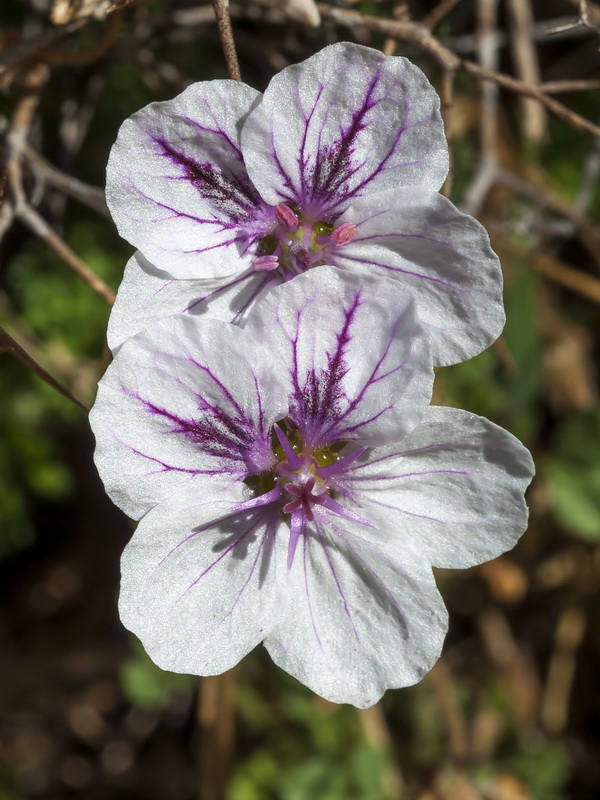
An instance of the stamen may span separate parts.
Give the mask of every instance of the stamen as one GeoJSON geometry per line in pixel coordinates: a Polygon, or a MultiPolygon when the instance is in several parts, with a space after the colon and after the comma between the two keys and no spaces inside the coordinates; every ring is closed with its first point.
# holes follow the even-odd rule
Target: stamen
{"type": "Polygon", "coordinates": [[[304,465],[302,460],[295,451],[279,425],[275,423],[274,428],[278,440],[286,457],[289,466],[291,470],[298,470],[304,465]]]}
{"type": "Polygon", "coordinates": [[[271,271],[277,269],[279,266],[279,260],[278,256],[274,255],[263,255],[265,256],[260,256],[254,259],[253,266],[254,271],[271,271]]]}
{"type": "Polygon", "coordinates": [[[338,503],[330,495],[322,495],[319,503],[332,512],[348,520],[353,521],[371,528],[375,527],[372,523],[356,514],[338,503]]]}
{"type": "Polygon", "coordinates": [[[330,237],[336,247],[341,247],[351,242],[356,236],[358,230],[356,224],[349,222],[345,222],[336,228],[331,232],[330,237]]]}
{"type": "Polygon", "coordinates": [[[234,510],[236,513],[242,511],[248,510],[273,503],[280,499],[281,495],[281,490],[279,486],[276,486],[275,488],[264,494],[252,498],[237,505],[234,510]]]}
{"type": "Polygon", "coordinates": [[[369,448],[363,447],[353,452],[326,466],[319,467],[319,474],[324,478],[328,478],[337,473],[346,469],[369,448]]]}
{"type": "Polygon", "coordinates": [[[299,221],[293,210],[288,206],[282,203],[281,203],[276,206],[275,211],[276,216],[281,225],[291,231],[295,231],[299,225],[299,221]]]}

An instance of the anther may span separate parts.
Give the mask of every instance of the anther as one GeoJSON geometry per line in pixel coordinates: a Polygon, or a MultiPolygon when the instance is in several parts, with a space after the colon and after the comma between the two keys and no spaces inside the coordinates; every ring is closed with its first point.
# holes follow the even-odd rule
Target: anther
{"type": "Polygon", "coordinates": [[[299,225],[299,221],[293,210],[288,206],[282,203],[281,203],[276,206],[275,211],[276,216],[281,225],[288,229],[290,231],[295,231],[299,225]]]}
{"type": "Polygon", "coordinates": [[[279,261],[278,256],[274,255],[263,255],[265,256],[260,256],[254,259],[253,264],[253,269],[256,271],[271,271],[277,269],[279,266],[279,261]]]}
{"type": "Polygon", "coordinates": [[[331,232],[330,237],[336,247],[341,247],[351,242],[356,237],[357,231],[357,227],[354,223],[346,222],[336,228],[331,232]]]}

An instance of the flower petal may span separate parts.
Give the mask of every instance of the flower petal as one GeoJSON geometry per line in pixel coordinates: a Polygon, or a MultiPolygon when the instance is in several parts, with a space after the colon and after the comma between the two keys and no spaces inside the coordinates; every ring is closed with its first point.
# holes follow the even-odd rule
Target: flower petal
{"type": "Polygon", "coordinates": [[[484,350],[499,336],[505,321],[502,294],[502,272],[497,256],[490,247],[488,235],[483,226],[472,217],[461,212],[441,194],[400,189],[368,196],[353,203],[338,222],[353,222],[359,230],[351,243],[332,251],[331,264],[353,270],[365,268],[400,281],[413,294],[419,318],[430,336],[435,365],[447,365],[466,360],[484,350]]]}
{"type": "Polygon", "coordinates": [[[280,283],[280,274],[249,272],[232,278],[212,281],[176,280],[155,267],[138,251],[128,262],[109,321],[107,336],[109,346],[115,354],[123,342],[149,325],[155,325],[160,318],[177,313],[188,313],[194,316],[205,316],[233,323],[240,323],[269,288],[280,283]]]}
{"type": "Polygon", "coordinates": [[[423,73],[405,58],[388,57],[373,49],[350,43],[338,43],[325,48],[303,63],[286,68],[272,79],[261,101],[245,121],[241,135],[242,149],[250,178],[268,203],[292,202],[321,219],[337,216],[356,198],[370,192],[403,186],[424,186],[434,191],[439,189],[447,173],[448,156],[437,94],[423,73]]]}
{"type": "Polygon", "coordinates": [[[178,278],[209,278],[241,272],[251,264],[249,249],[254,241],[273,225],[274,212],[265,205],[248,178],[239,145],[239,127],[260,94],[248,86],[234,81],[214,81],[193,84],[173,100],[148,105],[124,122],[112,150],[107,171],[107,201],[121,235],[141,250],[146,257],[159,268],[178,278]]]}
{"type": "Polygon", "coordinates": [[[396,440],[413,428],[425,411],[430,400],[433,377],[428,343],[415,317],[411,298],[390,281],[365,279],[328,267],[319,267],[273,290],[262,300],[260,308],[249,317],[246,328],[273,353],[278,355],[283,365],[281,376],[289,381],[290,417],[298,428],[306,445],[316,447],[340,440],[355,440],[366,445],[383,444],[391,437],[396,440]]]}
{"type": "Polygon", "coordinates": [[[96,463],[110,497],[130,516],[139,517],[186,483],[190,492],[199,492],[212,475],[228,477],[234,481],[272,466],[274,458],[270,442],[271,426],[287,412],[287,396],[273,368],[273,361],[260,345],[239,327],[212,320],[198,321],[182,314],[161,320],[124,344],[99,385],[98,396],[90,417],[97,442],[96,463]]]}
{"type": "Polygon", "coordinates": [[[419,426],[398,445],[391,445],[373,450],[348,468],[337,480],[338,486],[356,505],[360,513],[379,520],[380,529],[389,531],[389,551],[399,557],[406,547],[417,548],[433,566],[455,568],[469,567],[494,558],[515,545],[528,524],[524,493],[534,473],[534,466],[528,450],[511,434],[483,418],[462,410],[432,406],[419,426]]]}
{"type": "Polygon", "coordinates": [[[216,492],[207,503],[190,502],[186,495],[171,499],[149,512],[140,523],[122,558],[122,577],[119,610],[124,625],[139,637],[153,660],[163,669],[203,675],[218,674],[232,667],[262,640],[284,611],[278,591],[279,575],[274,551],[285,544],[276,532],[282,524],[277,513],[268,508],[227,517],[232,510],[234,498],[230,491],[228,501],[216,492]]]}
{"type": "Polygon", "coordinates": [[[314,523],[299,543],[286,588],[295,613],[285,615],[275,629],[267,635],[264,644],[275,662],[323,697],[337,703],[350,703],[363,708],[374,704],[386,689],[410,685],[421,679],[438,658],[447,628],[447,614],[428,565],[408,548],[401,560],[395,560],[377,543],[377,531],[362,528],[347,520],[342,520],[317,509],[314,523]]]}

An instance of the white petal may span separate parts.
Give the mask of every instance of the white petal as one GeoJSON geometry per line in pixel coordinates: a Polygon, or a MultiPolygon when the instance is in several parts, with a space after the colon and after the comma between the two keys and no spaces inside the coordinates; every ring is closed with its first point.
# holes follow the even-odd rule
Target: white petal
{"type": "Polygon", "coordinates": [[[249,180],[239,146],[239,127],[260,95],[248,86],[234,81],[214,81],[193,84],[173,100],[151,104],[124,121],[112,150],[107,170],[107,201],[121,235],[138,248],[157,267],[178,278],[213,278],[242,272],[250,265],[253,242],[273,226],[273,211],[266,206],[249,180]]]}
{"type": "Polygon", "coordinates": [[[284,611],[278,592],[278,573],[274,549],[283,545],[276,529],[281,523],[277,515],[267,509],[222,520],[232,509],[235,498],[224,499],[215,492],[205,503],[195,498],[186,504],[186,497],[174,498],[160,505],[143,518],[122,557],[122,579],[119,606],[122,623],[140,638],[152,659],[163,669],[203,675],[217,674],[230,668],[263,639],[284,611]]]}
{"type": "Polygon", "coordinates": [[[265,640],[265,645],[276,663],[326,699],[339,703],[350,703],[363,708],[374,704],[386,689],[410,685],[421,679],[438,658],[447,628],[447,615],[429,566],[408,549],[401,560],[394,560],[377,541],[377,531],[366,528],[353,532],[354,524],[345,520],[339,524],[324,513],[319,513],[314,528],[299,544],[286,589],[293,614],[287,614],[265,640]]]}
{"type": "Polygon", "coordinates": [[[370,192],[405,186],[424,186],[435,191],[441,186],[448,169],[448,156],[437,94],[423,73],[405,58],[387,57],[377,50],[350,43],[338,43],[325,48],[304,62],[287,68],[273,78],[261,101],[249,116],[242,129],[242,148],[249,175],[261,194],[269,203],[292,202],[321,219],[335,217],[354,199],[370,192]]]}
{"type": "Polygon", "coordinates": [[[354,440],[366,445],[380,444],[405,434],[419,421],[430,400],[433,377],[428,343],[415,317],[411,298],[392,281],[363,279],[349,273],[323,266],[295,278],[286,284],[271,290],[248,320],[246,328],[273,353],[278,355],[283,366],[280,373],[289,380],[290,416],[308,446],[318,446],[342,440],[354,440]]]}
{"type": "Polygon", "coordinates": [[[138,252],[128,262],[109,321],[107,336],[109,346],[115,355],[124,341],[150,325],[155,325],[160,318],[177,313],[188,313],[194,316],[211,318],[239,324],[270,287],[280,282],[279,276],[268,273],[249,272],[232,278],[211,281],[177,280],[155,267],[138,252]]]}
{"type": "Polygon", "coordinates": [[[98,394],[90,419],[97,441],[96,464],[110,496],[128,515],[138,518],[186,483],[190,492],[201,491],[211,475],[229,476],[233,480],[269,468],[274,459],[270,441],[271,426],[287,412],[287,397],[273,367],[273,360],[247,333],[235,326],[211,320],[200,321],[188,316],[177,315],[159,321],[156,325],[125,342],[100,383],[98,394]]]}
{"type": "Polygon", "coordinates": [[[441,195],[413,189],[399,189],[370,196],[353,203],[338,223],[351,222],[357,225],[357,235],[351,243],[334,251],[332,264],[349,269],[365,269],[397,280],[411,292],[415,300],[419,318],[426,328],[431,339],[434,363],[441,366],[466,360],[484,350],[499,336],[505,321],[502,294],[502,272],[497,256],[490,247],[489,238],[483,226],[472,217],[461,212],[448,200],[441,195]]]}
{"type": "Polygon", "coordinates": [[[428,563],[438,567],[461,568],[475,565],[496,557],[514,546],[528,524],[524,493],[534,473],[534,466],[528,450],[511,434],[483,418],[462,410],[432,406],[420,425],[398,445],[390,445],[372,451],[340,476],[339,482],[355,501],[358,513],[379,521],[381,530],[388,528],[390,552],[400,556],[406,546],[418,549],[428,563]]]}

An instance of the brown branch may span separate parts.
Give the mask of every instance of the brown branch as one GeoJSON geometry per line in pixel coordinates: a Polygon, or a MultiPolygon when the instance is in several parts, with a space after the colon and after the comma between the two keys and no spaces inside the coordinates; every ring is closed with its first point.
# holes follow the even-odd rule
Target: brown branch
{"type": "Polygon", "coordinates": [[[578,80],[560,80],[544,82],[539,85],[540,90],[548,94],[552,94],[564,92],[583,91],[600,88],[600,80],[596,79],[582,79],[578,80]]]}
{"type": "MultiPolygon", "coordinates": [[[[496,84],[489,82],[481,82],[480,87],[479,138],[482,157],[477,170],[466,191],[462,207],[464,211],[475,216],[479,213],[493,183],[497,169],[498,131],[498,108],[499,90],[496,84]]],[[[478,57],[482,67],[494,72],[498,65],[497,14],[498,0],[481,0],[477,5],[477,29],[478,57]]]]}
{"type": "Polygon", "coordinates": [[[85,405],[72,395],[70,391],[58,381],[30,356],[13,338],[4,328],[0,327],[0,353],[10,353],[30,370],[60,394],[87,413],[89,410],[85,405]]]}
{"type": "Polygon", "coordinates": [[[508,75],[488,70],[476,63],[458,56],[436,39],[426,27],[420,23],[389,20],[368,15],[319,3],[318,8],[322,16],[348,28],[360,27],[398,39],[411,42],[421,48],[437,61],[444,68],[465,72],[481,80],[494,82],[505,88],[536,100],[558,117],[577,130],[600,136],[600,126],[593,123],[542,92],[539,87],[530,85],[508,75]]]}
{"type": "Polygon", "coordinates": [[[366,742],[374,749],[386,754],[389,760],[382,774],[382,787],[385,797],[401,799],[405,789],[405,783],[400,768],[394,758],[394,750],[392,737],[380,703],[368,708],[357,711],[359,720],[366,742]]]}
{"type": "Polygon", "coordinates": [[[41,51],[45,51],[66,36],[82,28],[90,20],[84,19],[79,19],[62,26],[50,28],[45,30],[37,36],[22,41],[13,48],[0,55],[0,75],[24,62],[37,58],[41,51]]]}
{"type": "Polygon", "coordinates": [[[531,248],[521,244],[510,238],[493,232],[491,237],[493,247],[502,254],[506,254],[531,264],[532,267],[544,277],[596,303],[600,303],[600,280],[565,264],[548,255],[535,253],[531,248]]]}
{"type": "Polygon", "coordinates": [[[26,93],[19,103],[12,118],[7,138],[8,148],[8,160],[6,171],[14,216],[20,220],[37,236],[43,241],[77,274],[110,305],[114,304],[115,296],[114,291],[84,263],[52,229],[39,213],[28,204],[22,182],[22,167],[21,163],[28,133],[42,88],[49,76],[49,70],[45,65],[37,64],[29,73],[26,80],[26,93]]]}
{"type": "Polygon", "coordinates": [[[61,190],[67,195],[106,217],[110,217],[103,190],[97,187],[91,186],[57,169],[33,148],[26,144],[23,149],[23,154],[29,167],[33,172],[56,188],[61,190]]]}
{"type": "Polygon", "coordinates": [[[233,34],[229,10],[229,0],[212,0],[220,38],[223,51],[231,80],[241,81],[241,76],[233,34]]]}
{"type": "Polygon", "coordinates": [[[38,212],[25,202],[18,202],[16,208],[16,216],[55,253],[94,291],[110,305],[114,304],[116,296],[113,290],[87,266],[83,260],[79,258],[41,216],[38,212]]]}
{"type": "Polygon", "coordinates": [[[441,2],[424,18],[423,23],[428,29],[433,30],[452,10],[461,0],[441,0],[441,2]]]}
{"type": "Polygon", "coordinates": [[[65,66],[69,65],[78,66],[82,66],[91,62],[99,59],[106,55],[113,45],[116,43],[122,19],[122,15],[120,11],[116,11],[110,17],[103,36],[98,42],[88,49],[71,51],[65,50],[60,51],[43,49],[38,55],[46,62],[54,66],[65,66]]]}
{"type": "MultiPolygon", "coordinates": [[[[517,74],[528,85],[540,85],[540,71],[535,44],[532,38],[533,16],[530,0],[508,0],[507,7],[510,26],[512,34],[510,38],[517,74]]],[[[541,142],[545,136],[547,125],[546,113],[541,105],[530,99],[521,98],[520,104],[522,127],[522,132],[525,139],[535,143],[541,142]]]]}
{"type": "Polygon", "coordinates": [[[455,74],[453,70],[443,69],[440,95],[441,99],[441,112],[444,123],[446,139],[448,144],[449,154],[449,170],[448,175],[440,191],[444,196],[450,197],[452,189],[452,143],[453,137],[452,124],[453,98],[454,78],[455,74]]]}
{"type": "Polygon", "coordinates": [[[203,678],[200,685],[197,718],[200,731],[200,751],[198,800],[225,800],[234,743],[234,707],[235,673],[233,669],[220,675],[203,678]]]}

